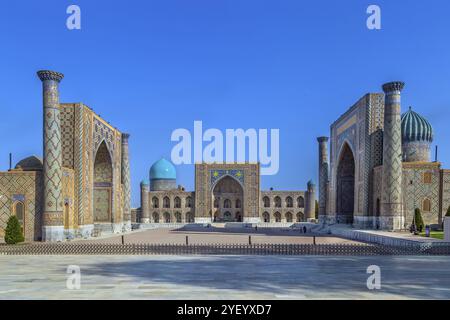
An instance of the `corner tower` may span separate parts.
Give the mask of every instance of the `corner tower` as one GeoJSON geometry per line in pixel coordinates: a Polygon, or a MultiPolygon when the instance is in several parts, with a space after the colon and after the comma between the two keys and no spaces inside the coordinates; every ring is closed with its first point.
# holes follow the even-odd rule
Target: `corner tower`
{"type": "Polygon", "coordinates": [[[63,202],[62,189],[62,155],[61,132],[60,116],[59,93],[59,83],[64,78],[63,74],[57,72],[46,70],[36,72],[43,85],[43,149],[43,182],[44,186],[43,205],[42,241],[62,241],[64,237],[63,202]]]}
{"type": "Polygon", "coordinates": [[[318,216],[319,214],[319,220],[326,222],[326,218],[327,212],[326,213],[327,203],[327,195],[328,173],[328,154],[327,145],[329,138],[327,137],[318,137],[317,140],[319,144],[319,165],[318,163],[319,169],[319,211],[318,216]]]}

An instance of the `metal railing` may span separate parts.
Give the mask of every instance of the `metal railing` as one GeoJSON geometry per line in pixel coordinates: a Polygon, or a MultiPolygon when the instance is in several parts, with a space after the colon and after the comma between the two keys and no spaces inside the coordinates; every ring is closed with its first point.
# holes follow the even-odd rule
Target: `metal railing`
{"type": "Polygon", "coordinates": [[[312,255],[345,256],[365,256],[388,255],[450,255],[450,245],[446,245],[429,247],[423,246],[387,246],[368,244],[144,244],[117,244],[95,243],[39,243],[16,245],[0,245],[0,255],[312,255]]]}

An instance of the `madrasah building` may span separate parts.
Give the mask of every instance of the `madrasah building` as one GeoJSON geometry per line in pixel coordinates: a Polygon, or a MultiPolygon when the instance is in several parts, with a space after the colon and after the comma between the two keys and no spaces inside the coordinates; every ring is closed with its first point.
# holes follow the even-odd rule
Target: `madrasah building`
{"type": "Polygon", "coordinates": [[[433,128],[427,120],[410,108],[401,115],[401,93],[404,87],[404,82],[391,82],[382,86],[384,93],[375,93],[367,94],[360,99],[331,125],[331,137],[319,137],[319,221],[329,224],[340,223],[351,224],[357,228],[392,230],[407,229],[413,223],[414,209],[419,207],[425,224],[440,224],[450,205],[450,170],[442,169],[440,162],[430,160],[430,150],[433,139],[433,128]],[[330,153],[328,156],[328,140],[330,153]]]}
{"type": "MultiPolygon", "coordinates": [[[[261,191],[260,186],[260,167],[259,163],[195,164],[195,191],[187,191],[177,184],[175,167],[167,160],[161,159],[150,168],[149,179],[141,182],[141,208],[131,209],[130,166],[128,146],[129,135],[118,130],[82,103],[59,103],[59,86],[64,75],[53,71],[38,71],[43,88],[43,159],[31,156],[18,162],[15,167],[0,173],[0,236],[3,237],[9,216],[16,215],[21,225],[26,241],[59,241],[80,237],[86,238],[103,233],[122,233],[138,227],[192,223],[230,222],[287,226],[298,222],[315,221],[315,186],[310,180],[305,191],[261,191]]],[[[344,223],[359,228],[391,230],[403,230],[412,223],[414,209],[420,207],[425,224],[440,224],[450,204],[450,170],[443,170],[439,162],[430,160],[430,149],[433,138],[433,129],[429,122],[411,109],[401,116],[401,92],[404,86],[403,82],[394,82],[383,85],[384,93],[374,93],[365,95],[331,125],[331,137],[319,137],[319,198],[318,213],[319,221],[325,224],[344,223]]]]}
{"type": "Polygon", "coordinates": [[[128,141],[129,135],[116,129],[85,105],[81,103],[59,103],[59,87],[63,74],[52,71],[38,71],[38,77],[42,81],[43,91],[43,160],[35,156],[31,156],[18,162],[16,166],[5,172],[0,172],[0,236],[3,237],[7,222],[11,215],[16,215],[22,227],[26,241],[60,241],[77,237],[86,238],[105,231],[118,233],[131,229],[130,199],[130,171],[128,151],[128,141]]]}

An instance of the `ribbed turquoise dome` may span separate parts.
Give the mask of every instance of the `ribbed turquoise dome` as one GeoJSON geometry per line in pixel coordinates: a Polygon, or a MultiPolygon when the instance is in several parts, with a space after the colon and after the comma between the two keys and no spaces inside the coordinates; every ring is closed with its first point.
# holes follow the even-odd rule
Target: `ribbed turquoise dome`
{"type": "Polygon", "coordinates": [[[175,180],[176,178],[176,170],[174,166],[171,162],[166,160],[167,159],[162,158],[153,164],[150,170],[150,180],[158,180],[162,179],[171,180],[175,180]]]}
{"type": "Polygon", "coordinates": [[[433,140],[433,130],[431,124],[423,117],[417,113],[411,110],[411,106],[408,111],[404,113],[401,117],[402,141],[405,142],[421,141],[432,142],[433,140]]]}

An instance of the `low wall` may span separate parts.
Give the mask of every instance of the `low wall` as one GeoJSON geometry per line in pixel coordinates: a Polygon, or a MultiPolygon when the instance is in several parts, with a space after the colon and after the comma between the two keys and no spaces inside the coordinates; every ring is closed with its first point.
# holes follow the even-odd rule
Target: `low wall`
{"type": "Polygon", "coordinates": [[[387,246],[401,247],[420,248],[422,249],[438,247],[450,247],[450,242],[436,240],[436,242],[430,239],[424,238],[422,242],[422,240],[418,240],[408,239],[392,236],[374,233],[358,230],[352,230],[341,228],[330,228],[331,234],[345,238],[357,241],[382,245],[387,246]]]}

